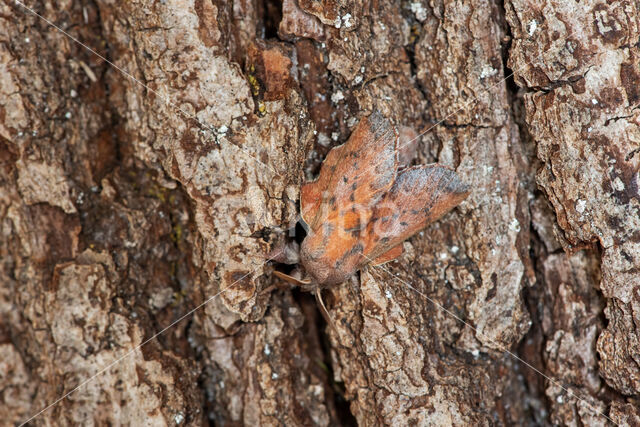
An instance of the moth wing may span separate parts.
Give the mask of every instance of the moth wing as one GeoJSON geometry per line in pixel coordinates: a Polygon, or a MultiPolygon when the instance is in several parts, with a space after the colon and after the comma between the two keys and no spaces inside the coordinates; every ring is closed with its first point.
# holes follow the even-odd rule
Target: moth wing
{"type": "Polygon", "coordinates": [[[384,264],[388,262],[392,261],[402,255],[403,251],[403,246],[399,244],[386,252],[374,259],[371,264],[375,266],[384,264]]]}
{"type": "Polygon", "coordinates": [[[442,165],[433,164],[412,167],[399,172],[392,188],[378,204],[374,210],[372,219],[368,225],[365,235],[367,239],[363,252],[367,261],[373,260],[377,262],[378,257],[386,256],[388,252],[410,237],[441,217],[456,206],[468,196],[470,190],[460,179],[456,172],[442,165]]]}
{"type": "Polygon", "coordinates": [[[391,187],[396,177],[398,164],[397,155],[397,132],[388,120],[376,111],[361,120],[345,144],[334,148],[329,152],[322,165],[318,178],[313,182],[303,185],[301,191],[301,212],[303,220],[314,230],[322,223],[333,222],[340,216],[340,221],[347,229],[360,225],[365,226],[372,212],[373,207],[391,187]]]}

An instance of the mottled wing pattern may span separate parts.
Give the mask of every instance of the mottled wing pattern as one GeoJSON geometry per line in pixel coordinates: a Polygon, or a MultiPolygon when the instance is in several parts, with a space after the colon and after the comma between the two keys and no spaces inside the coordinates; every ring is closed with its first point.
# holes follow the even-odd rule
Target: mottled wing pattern
{"type": "Polygon", "coordinates": [[[390,261],[403,253],[400,245],[397,250],[398,245],[436,220],[459,204],[469,193],[468,187],[462,182],[454,171],[441,165],[434,164],[412,167],[399,172],[393,186],[383,199],[378,202],[364,236],[364,256],[363,265],[373,260],[374,265],[390,261]]]}
{"type": "Polygon", "coordinates": [[[303,185],[301,191],[301,212],[303,220],[315,231],[322,224],[329,223],[346,230],[365,227],[372,213],[372,208],[392,186],[397,174],[397,134],[393,126],[379,112],[375,112],[361,120],[346,143],[331,150],[323,162],[319,176],[316,181],[303,185]]]}

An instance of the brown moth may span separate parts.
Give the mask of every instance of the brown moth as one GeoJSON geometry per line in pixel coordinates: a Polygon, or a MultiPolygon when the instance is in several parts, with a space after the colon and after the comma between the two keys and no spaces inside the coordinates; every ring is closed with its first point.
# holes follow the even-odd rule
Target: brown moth
{"type": "MultiPolygon", "coordinates": [[[[316,292],[321,288],[342,283],[367,264],[378,265],[399,257],[403,251],[401,243],[452,209],[467,197],[470,191],[453,170],[438,164],[415,166],[399,170],[399,146],[397,130],[377,111],[361,120],[346,143],[331,150],[324,161],[317,179],[301,186],[301,215],[308,232],[294,260],[300,263],[309,277],[303,281],[278,272],[277,276],[296,283],[316,292]]],[[[285,250],[275,259],[283,263],[285,250]]]]}

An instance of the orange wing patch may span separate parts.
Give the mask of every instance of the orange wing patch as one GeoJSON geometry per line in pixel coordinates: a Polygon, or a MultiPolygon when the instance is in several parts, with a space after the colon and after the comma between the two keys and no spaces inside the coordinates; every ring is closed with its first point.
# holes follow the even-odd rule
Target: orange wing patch
{"type": "Polygon", "coordinates": [[[384,264],[388,262],[392,261],[402,255],[403,251],[403,246],[399,244],[388,251],[379,256],[370,263],[375,266],[384,264]]]}

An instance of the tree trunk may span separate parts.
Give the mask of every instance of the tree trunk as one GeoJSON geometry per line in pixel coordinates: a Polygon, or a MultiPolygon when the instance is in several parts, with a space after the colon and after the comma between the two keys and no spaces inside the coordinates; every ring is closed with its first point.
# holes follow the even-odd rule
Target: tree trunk
{"type": "Polygon", "coordinates": [[[8,424],[59,425],[352,425],[488,425],[541,424],[578,425],[640,425],[640,73],[640,13],[638,2],[421,1],[388,3],[338,0],[192,1],[0,1],[0,419],[8,424]],[[300,184],[313,178],[329,149],[346,141],[359,119],[377,109],[400,129],[401,143],[418,136],[414,164],[438,162],[455,168],[473,192],[457,209],[404,244],[404,255],[388,265],[366,268],[349,281],[322,293],[336,329],[327,326],[312,296],[277,280],[264,255],[290,237],[297,218],[300,184]]]}

